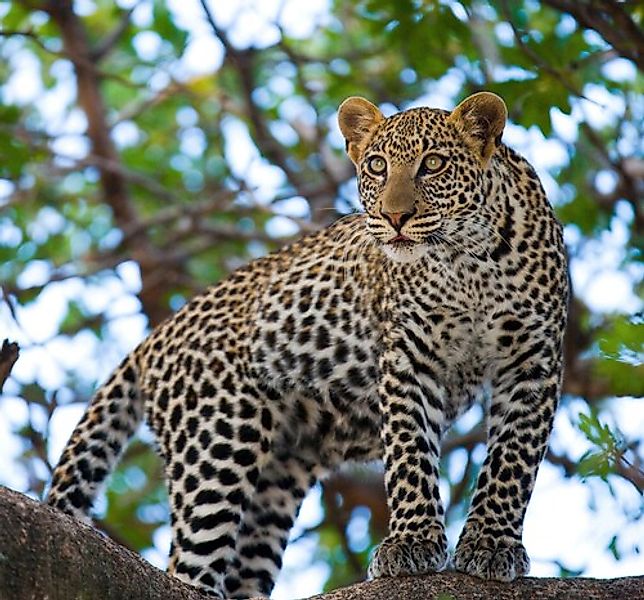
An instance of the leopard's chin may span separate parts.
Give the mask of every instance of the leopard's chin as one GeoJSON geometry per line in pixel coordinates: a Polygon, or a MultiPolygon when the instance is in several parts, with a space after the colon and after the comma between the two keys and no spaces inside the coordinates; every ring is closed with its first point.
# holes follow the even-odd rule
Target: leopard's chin
{"type": "Polygon", "coordinates": [[[413,263],[421,259],[427,253],[429,246],[428,244],[415,242],[410,240],[380,244],[381,248],[388,258],[397,263],[406,264],[413,263]]]}

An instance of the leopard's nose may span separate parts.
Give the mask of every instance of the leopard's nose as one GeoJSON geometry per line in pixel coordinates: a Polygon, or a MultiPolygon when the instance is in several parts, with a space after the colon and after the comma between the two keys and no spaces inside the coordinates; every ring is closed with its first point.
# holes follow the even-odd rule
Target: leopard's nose
{"type": "Polygon", "coordinates": [[[397,232],[401,232],[400,231],[406,222],[407,223],[415,213],[415,209],[410,211],[396,212],[381,211],[382,216],[392,225],[397,232]]]}

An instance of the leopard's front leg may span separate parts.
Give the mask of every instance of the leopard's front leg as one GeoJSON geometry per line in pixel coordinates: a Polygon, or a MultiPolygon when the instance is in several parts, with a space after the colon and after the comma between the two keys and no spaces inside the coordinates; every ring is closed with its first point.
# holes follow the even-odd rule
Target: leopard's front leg
{"type": "Polygon", "coordinates": [[[440,439],[443,421],[443,391],[430,381],[419,381],[412,350],[399,343],[399,347],[389,351],[384,355],[381,365],[382,378],[379,390],[382,419],[381,434],[384,452],[385,482],[390,513],[389,534],[376,550],[369,568],[369,577],[392,576],[442,570],[446,566],[448,555],[444,524],[444,512],[440,499],[438,485],[438,470],[440,439]]]}
{"type": "Polygon", "coordinates": [[[561,372],[561,359],[556,349],[544,347],[540,352],[524,350],[525,360],[514,360],[501,367],[494,388],[488,424],[488,452],[479,476],[477,486],[464,528],[455,551],[454,565],[457,570],[486,579],[509,581],[529,573],[529,558],[522,543],[523,521],[535,481],[539,465],[545,452],[559,395],[561,372]]]}

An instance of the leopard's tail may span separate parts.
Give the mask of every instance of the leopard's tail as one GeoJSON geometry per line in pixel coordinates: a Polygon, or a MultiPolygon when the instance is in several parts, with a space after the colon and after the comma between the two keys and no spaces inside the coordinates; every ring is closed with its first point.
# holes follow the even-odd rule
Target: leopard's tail
{"type": "Polygon", "coordinates": [[[135,351],[125,358],[106,383],[96,392],[70,438],[53,473],[52,484],[45,502],[81,519],[87,519],[94,500],[104,481],[113,469],[127,443],[136,430],[143,417],[143,402],[139,387],[139,372],[135,351]]]}

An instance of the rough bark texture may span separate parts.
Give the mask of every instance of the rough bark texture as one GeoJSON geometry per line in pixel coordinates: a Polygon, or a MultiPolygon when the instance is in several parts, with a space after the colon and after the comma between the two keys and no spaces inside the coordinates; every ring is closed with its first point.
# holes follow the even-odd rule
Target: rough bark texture
{"type": "MultiPolygon", "coordinates": [[[[101,599],[198,600],[206,597],[148,564],[144,559],[103,536],[94,529],[12,490],[0,486],[0,600],[44,600],[101,599]]],[[[527,578],[511,584],[492,583],[456,573],[440,573],[426,576],[379,580],[361,583],[326,594],[315,596],[313,600],[509,600],[540,599],[591,600],[644,598],[644,576],[608,580],[536,578],[527,578]]]]}
{"type": "Polygon", "coordinates": [[[0,487],[0,600],[100,600],[161,600],[201,600],[206,597],[152,566],[139,556],[100,534],[93,528],[19,493],[0,487]]]}
{"type": "Polygon", "coordinates": [[[628,577],[606,580],[586,578],[525,578],[509,584],[494,582],[485,582],[477,578],[453,572],[447,572],[424,576],[405,577],[392,579],[381,579],[371,582],[364,582],[332,592],[312,597],[310,600],[515,600],[632,600],[644,598],[644,577],[628,577]]]}

